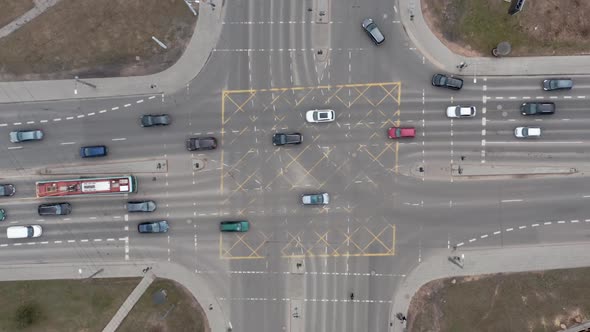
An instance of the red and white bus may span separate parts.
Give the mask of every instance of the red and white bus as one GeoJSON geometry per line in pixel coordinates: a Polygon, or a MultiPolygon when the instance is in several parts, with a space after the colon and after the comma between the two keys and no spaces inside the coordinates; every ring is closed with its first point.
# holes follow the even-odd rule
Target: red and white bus
{"type": "Polygon", "coordinates": [[[103,195],[126,194],[137,192],[137,181],[135,176],[130,175],[128,176],[117,176],[105,177],[85,178],[61,180],[36,181],[36,193],[38,198],[69,196],[82,196],[103,195]]]}

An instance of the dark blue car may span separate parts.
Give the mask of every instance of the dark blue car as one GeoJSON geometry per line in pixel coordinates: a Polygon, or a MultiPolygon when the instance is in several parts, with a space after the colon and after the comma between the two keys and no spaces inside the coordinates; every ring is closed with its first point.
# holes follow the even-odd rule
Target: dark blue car
{"type": "Polygon", "coordinates": [[[107,147],[103,145],[99,146],[90,146],[82,147],[80,150],[80,156],[83,158],[98,157],[102,157],[107,155],[107,147]]]}

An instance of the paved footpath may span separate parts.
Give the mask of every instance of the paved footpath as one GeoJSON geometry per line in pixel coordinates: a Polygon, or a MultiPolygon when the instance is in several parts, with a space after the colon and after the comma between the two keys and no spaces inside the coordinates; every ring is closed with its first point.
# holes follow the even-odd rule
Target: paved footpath
{"type": "Polygon", "coordinates": [[[455,276],[474,275],[504,272],[517,272],[552,269],[584,267],[590,266],[590,244],[581,243],[562,245],[546,245],[519,247],[468,249],[459,249],[453,252],[449,249],[445,250],[438,250],[425,256],[422,262],[413,269],[401,283],[395,293],[389,320],[394,324],[388,331],[393,332],[404,331],[404,325],[394,317],[400,312],[407,316],[408,309],[411,299],[421,286],[432,280],[455,276]],[[463,269],[448,260],[449,256],[460,256],[464,254],[463,269]]]}
{"type": "Polygon", "coordinates": [[[174,280],[188,289],[203,308],[207,316],[210,331],[227,331],[230,323],[227,318],[228,313],[224,313],[206,281],[199,275],[178,264],[169,262],[128,261],[124,262],[115,262],[90,265],[86,263],[27,264],[18,265],[0,265],[0,281],[27,280],[72,279],[85,279],[100,271],[93,278],[144,277],[143,268],[152,267],[149,272],[158,277],[174,280]]]}
{"type": "MultiPolygon", "coordinates": [[[[424,20],[421,10],[421,0],[398,0],[400,19],[410,39],[418,50],[433,64],[442,71],[469,76],[478,75],[495,76],[528,75],[567,75],[586,74],[590,72],[588,65],[590,61],[590,56],[559,56],[537,57],[509,57],[499,58],[491,57],[491,49],[489,57],[465,57],[452,53],[431,31],[424,20]],[[459,72],[456,66],[462,62],[468,63],[468,67],[459,72]],[[414,13],[414,19],[410,21],[410,13],[414,13]]],[[[522,10],[526,11],[526,4],[522,10]]]]}
{"type": "Polygon", "coordinates": [[[72,99],[101,98],[115,96],[122,96],[161,93],[172,93],[186,86],[190,81],[196,77],[207,61],[221,34],[224,9],[221,5],[221,0],[201,1],[196,27],[192,37],[184,53],[174,65],[163,71],[154,75],[127,77],[88,79],[80,77],[82,81],[96,86],[96,88],[77,82],[73,78],[69,80],[35,81],[0,82],[0,103],[36,102],[41,101],[72,99]],[[208,2],[212,3],[219,2],[215,7],[206,4],[208,2]]]}

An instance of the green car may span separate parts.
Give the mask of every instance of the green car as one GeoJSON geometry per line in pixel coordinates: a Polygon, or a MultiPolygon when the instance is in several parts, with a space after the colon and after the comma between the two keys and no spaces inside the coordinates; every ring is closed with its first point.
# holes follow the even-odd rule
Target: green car
{"type": "Polygon", "coordinates": [[[6,217],[5,211],[4,209],[0,209],[0,221],[4,221],[6,217]]]}
{"type": "Polygon", "coordinates": [[[249,222],[247,221],[224,221],[220,223],[220,231],[223,232],[247,232],[249,229],[249,222]]]}

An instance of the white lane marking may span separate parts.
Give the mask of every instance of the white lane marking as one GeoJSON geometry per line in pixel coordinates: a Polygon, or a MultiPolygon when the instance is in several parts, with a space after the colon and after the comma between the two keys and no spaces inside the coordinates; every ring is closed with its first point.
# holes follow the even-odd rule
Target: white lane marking
{"type": "Polygon", "coordinates": [[[111,110],[117,110],[120,108],[118,107],[115,107],[111,108],[111,110]]]}
{"type": "Polygon", "coordinates": [[[14,123],[12,124],[14,125],[22,125],[22,122],[16,122],[14,123]]]}
{"type": "Polygon", "coordinates": [[[130,104],[125,104],[124,107],[126,108],[132,105],[130,104]]]}
{"type": "Polygon", "coordinates": [[[79,241],[83,242],[87,242],[90,240],[86,239],[83,239],[79,241]]]}
{"type": "Polygon", "coordinates": [[[128,221],[128,214],[125,214],[124,216],[124,220],[127,221],[128,221]]]}
{"type": "Polygon", "coordinates": [[[76,144],[76,142],[63,142],[59,144],[63,145],[69,145],[76,144]]]}
{"type": "Polygon", "coordinates": [[[157,96],[150,96],[148,99],[150,100],[155,98],[157,96]]]}
{"type": "Polygon", "coordinates": [[[6,149],[22,149],[22,146],[18,146],[16,147],[9,147],[6,149]]]}
{"type": "Polygon", "coordinates": [[[40,123],[46,123],[49,121],[47,120],[40,120],[40,123]]]}
{"type": "Polygon", "coordinates": [[[136,101],[137,104],[142,103],[145,101],[142,99],[136,101]]]}
{"type": "Polygon", "coordinates": [[[88,116],[92,116],[96,114],[95,112],[92,112],[87,114],[88,116]]]}
{"type": "Polygon", "coordinates": [[[506,231],[509,232],[515,230],[512,228],[507,228],[506,231]]]}
{"type": "Polygon", "coordinates": [[[0,127],[4,127],[8,125],[9,124],[4,123],[2,124],[0,124],[0,127]]]}
{"type": "Polygon", "coordinates": [[[101,239],[95,239],[92,241],[96,242],[100,242],[103,240],[101,239]]]}
{"type": "Polygon", "coordinates": [[[60,118],[54,118],[53,121],[56,122],[63,120],[60,118]]]}
{"type": "Polygon", "coordinates": [[[70,117],[66,117],[66,120],[71,120],[75,118],[72,116],[68,116],[70,117]]]}
{"type": "Polygon", "coordinates": [[[511,202],[522,202],[522,199],[513,199],[511,200],[502,200],[500,201],[504,203],[511,202]]]}
{"type": "Polygon", "coordinates": [[[112,141],[122,141],[126,140],[126,138],[113,138],[112,141]]]}
{"type": "Polygon", "coordinates": [[[82,114],[83,115],[77,115],[77,118],[82,118],[86,116],[82,114]]]}
{"type": "Polygon", "coordinates": [[[98,112],[100,113],[104,113],[108,111],[105,109],[102,110],[98,112]]]}
{"type": "Polygon", "coordinates": [[[74,243],[76,241],[74,240],[69,240],[66,242],[70,243],[74,243]]]}

